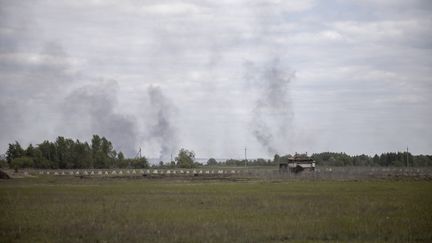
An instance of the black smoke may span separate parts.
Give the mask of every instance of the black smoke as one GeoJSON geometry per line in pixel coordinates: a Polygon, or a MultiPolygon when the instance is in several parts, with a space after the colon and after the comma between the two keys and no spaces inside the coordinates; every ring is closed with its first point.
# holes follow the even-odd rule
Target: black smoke
{"type": "Polygon", "coordinates": [[[295,77],[295,73],[288,68],[284,68],[277,58],[263,64],[257,64],[250,62],[245,64],[246,71],[245,76],[248,85],[256,95],[254,106],[252,112],[252,117],[251,126],[253,135],[266,151],[271,155],[286,150],[290,145],[293,134],[293,119],[294,115],[290,90],[290,83],[295,77]]]}

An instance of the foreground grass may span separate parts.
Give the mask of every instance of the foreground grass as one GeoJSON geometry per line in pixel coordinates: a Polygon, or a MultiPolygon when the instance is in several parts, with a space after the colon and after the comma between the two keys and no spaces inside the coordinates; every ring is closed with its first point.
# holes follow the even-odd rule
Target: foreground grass
{"type": "Polygon", "coordinates": [[[265,181],[232,182],[168,181],[161,180],[91,179],[41,177],[0,181],[0,234],[1,242],[174,242],[248,242],[295,241],[306,242],[311,241],[378,242],[385,241],[400,242],[421,241],[428,242],[432,241],[432,182],[398,181],[374,181],[348,182],[326,181],[271,182],[265,181]]]}

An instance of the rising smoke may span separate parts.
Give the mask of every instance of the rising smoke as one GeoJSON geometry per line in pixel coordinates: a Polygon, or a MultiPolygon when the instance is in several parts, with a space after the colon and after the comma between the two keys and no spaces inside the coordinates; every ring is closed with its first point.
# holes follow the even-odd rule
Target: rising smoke
{"type": "Polygon", "coordinates": [[[254,90],[257,96],[252,112],[252,119],[251,123],[253,135],[266,151],[270,155],[280,152],[285,151],[290,144],[291,139],[293,135],[293,114],[292,103],[290,93],[290,82],[295,78],[295,73],[286,68],[283,68],[278,58],[276,58],[265,64],[258,66],[251,62],[245,64],[246,73],[245,77],[249,86],[254,90]]]}
{"type": "Polygon", "coordinates": [[[69,57],[59,43],[48,42],[38,54],[37,62],[8,68],[13,69],[15,76],[19,77],[19,82],[12,78],[3,80],[0,84],[0,111],[2,115],[0,119],[0,131],[2,135],[0,141],[2,145],[18,140],[24,145],[28,142],[39,142],[45,139],[53,139],[57,136],[64,136],[88,140],[94,133],[106,137],[113,142],[115,149],[121,151],[130,157],[137,153],[139,142],[146,143],[150,140],[156,140],[160,149],[160,157],[165,158],[175,151],[177,140],[176,130],[171,121],[172,115],[175,110],[160,88],[151,86],[147,91],[148,99],[142,98],[152,112],[144,118],[146,128],[142,131],[137,120],[138,116],[124,114],[118,103],[118,94],[119,86],[117,82],[112,80],[106,81],[91,80],[85,81],[75,73],[71,71],[71,67],[68,62],[69,57]],[[35,122],[44,124],[43,129],[32,129],[35,122]]]}
{"type": "Polygon", "coordinates": [[[160,147],[160,151],[159,158],[162,161],[166,161],[177,148],[178,144],[178,137],[177,130],[173,122],[173,117],[176,111],[175,106],[171,102],[163,93],[160,87],[154,86],[150,86],[147,91],[149,96],[151,114],[149,118],[151,119],[150,130],[149,130],[147,139],[153,140],[157,141],[160,147]]]}
{"type": "Polygon", "coordinates": [[[62,123],[68,126],[72,129],[71,133],[78,134],[83,131],[87,134],[97,134],[104,136],[113,141],[115,148],[122,151],[128,156],[133,156],[136,152],[138,135],[136,121],[133,117],[116,112],[117,100],[117,94],[118,86],[117,81],[101,81],[97,84],[83,86],[76,89],[67,96],[64,101],[64,107],[63,114],[65,119],[62,123]]]}
{"type": "MultiPolygon", "coordinates": [[[[164,118],[172,111],[161,111],[154,126],[150,126],[152,131],[148,133],[141,131],[136,115],[127,115],[118,104],[118,93],[119,87],[116,81],[98,81],[91,77],[83,77],[70,63],[71,59],[60,42],[44,41],[40,43],[33,42],[31,37],[37,34],[37,28],[31,20],[24,22],[25,26],[19,21],[15,21],[15,15],[6,16],[0,9],[0,26],[7,24],[16,24],[19,31],[14,31],[6,36],[0,36],[0,46],[2,79],[0,81],[0,153],[4,151],[6,144],[17,140],[25,146],[30,142],[35,143],[60,136],[89,140],[94,133],[106,137],[113,142],[115,149],[120,150],[128,156],[134,156],[138,148],[138,137],[142,143],[155,137],[170,143],[161,143],[161,154],[167,154],[175,140],[176,136],[172,136],[172,127],[164,118]],[[44,124],[36,129],[34,124],[44,124]],[[171,127],[166,132],[163,127],[171,127]]],[[[152,102],[151,109],[163,109],[168,103],[160,90],[153,88],[147,93],[153,97],[148,102],[152,102]]],[[[145,117],[146,121],[154,118],[145,117]]],[[[146,101],[146,96],[141,99],[146,101]]]]}

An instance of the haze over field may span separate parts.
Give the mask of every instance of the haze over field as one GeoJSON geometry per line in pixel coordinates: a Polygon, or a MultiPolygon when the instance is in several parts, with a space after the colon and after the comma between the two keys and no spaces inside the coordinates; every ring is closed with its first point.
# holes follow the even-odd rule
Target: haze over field
{"type": "Polygon", "coordinates": [[[182,147],[194,150],[198,157],[241,158],[247,145],[249,157],[271,157],[275,153],[341,151],[353,154],[364,153],[372,154],[405,149],[408,144],[412,153],[432,153],[432,2],[416,0],[280,1],[73,1],[16,1],[0,0],[0,153],[6,151],[8,143],[18,140],[23,144],[37,143],[45,139],[53,140],[59,135],[88,141],[93,133],[105,136],[128,156],[134,156],[140,146],[144,155],[165,160],[182,147]]]}

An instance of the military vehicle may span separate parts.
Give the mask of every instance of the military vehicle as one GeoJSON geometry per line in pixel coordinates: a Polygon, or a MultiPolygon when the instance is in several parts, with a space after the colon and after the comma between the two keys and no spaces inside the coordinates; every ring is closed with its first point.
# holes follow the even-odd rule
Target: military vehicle
{"type": "Polygon", "coordinates": [[[293,157],[289,157],[287,160],[279,162],[279,171],[282,172],[287,172],[289,171],[295,173],[299,173],[303,171],[314,171],[315,169],[315,161],[309,157],[308,158],[307,154],[303,155],[299,154],[295,154],[293,157]]]}

